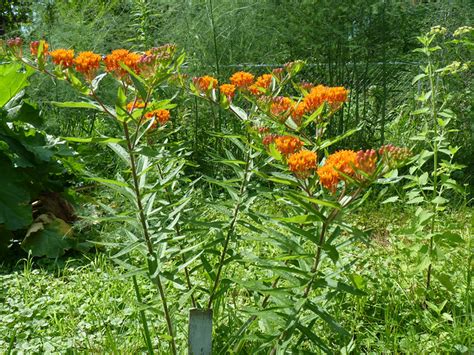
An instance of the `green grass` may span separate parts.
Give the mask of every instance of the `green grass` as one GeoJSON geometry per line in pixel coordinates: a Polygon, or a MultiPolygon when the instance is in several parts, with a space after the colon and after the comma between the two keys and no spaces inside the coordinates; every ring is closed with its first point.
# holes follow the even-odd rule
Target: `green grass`
{"type": "MultiPolygon", "coordinates": [[[[425,306],[424,299],[425,274],[420,270],[414,249],[415,241],[400,232],[413,215],[409,210],[402,211],[396,208],[385,207],[381,210],[369,210],[356,216],[359,227],[370,228],[371,244],[355,244],[344,250],[342,257],[355,260],[355,264],[346,273],[367,295],[337,294],[325,307],[351,333],[351,338],[343,340],[332,334],[325,324],[315,323],[315,331],[335,349],[357,353],[472,353],[474,328],[473,306],[467,283],[472,261],[472,240],[469,244],[471,210],[458,211],[444,215],[443,222],[462,234],[466,243],[449,250],[435,267],[436,271],[449,275],[449,290],[435,279],[425,306]]],[[[139,310],[145,306],[137,304],[130,276],[126,277],[125,272],[107,259],[106,255],[100,253],[76,259],[23,261],[12,268],[3,267],[0,271],[0,353],[16,352],[31,353],[75,352],[100,353],[106,352],[123,353],[144,353],[146,349],[140,325],[139,310]]],[[[156,293],[144,278],[138,277],[140,289],[148,306],[147,311],[154,347],[158,353],[167,353],[165,325],[156,293]]],[[[187,305],[172,310],[179,333],[177,341],[181,353],[185,353],[187,305]]],[[[234,276],[250,277],[243,267],[238,266],[234,276]]],[[[254,353],[252,345],[259,340],[255,339],[244,347],[248,353],[254,353]]],[[[179,298],[178,290],[171,290],[171,297],[179,298]]],[[[229,325],[233,318],[245,315],[229,315],[229,325]]],[[[218,333],[220,337],[228,335],[219,328],[218,333]]],[[[318,352],[308,344],[308,352],[318,352]]]]}

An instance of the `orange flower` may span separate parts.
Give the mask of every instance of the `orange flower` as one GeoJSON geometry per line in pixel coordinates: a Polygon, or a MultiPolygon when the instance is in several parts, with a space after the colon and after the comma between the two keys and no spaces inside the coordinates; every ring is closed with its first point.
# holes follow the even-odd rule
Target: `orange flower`
{"type": "Polygon", "coordinates": [[[263,145],[267,146],[274,142],[277,136],[273,134],[267,134],[262,140],[263,145]]]}
{"type": "Polygon", "coordinates": [[[286,156],[287,156],[296,152],[300,150],[304,144],[301,140],[295,137],[286,135],[288,136],[282,136],[276,137],[274,141],[279,152],[286,156]]]}
{"type": "Polygon", "coordinates": [[[292,106],[292,100],[287,97],[285,97],[279,96],[281,97],[276,97],[271,104],[270,108],[270,112],[274,115],[277,116],[284,114],[283,118],[286,118],[292,106]]]}
{"type": "Polygon", "coordinates": [[[205,75],[207,76],[198,77],[194,79],[194,82],[196,86],[200,91],[205,92],[206,92],[211,89],[215,89],[216,88],[218,84],[218,80],[211,76],[205,75]]]}
{"type": "Polygon", "coordinates": [[[265,91],[267,89],[270,87],[273,75],[269,74],[264,74],[260,76],[259,76],[256,81],[254,85],[249,86],[249,90],[252,94],[257,95],[262,95],[265,91]]]}
{"type": "Polygon", "coordinates": [[[404,147],[397,147],[390,144],[382,146],[379,150],[378,153],[384,163],[390,168],[396,167],[408,159],[412,154],[408,148],[404,147]]]}
{"type": "Polygon", "coordinates": [[[224,84],[219,87],[221,94],[225,95],[229,100],[230,100],[234,97],[236,88],[235,85],[231,84],[224,84]]]}
{"type": "MultiPolygon", "coordinates": [[[[355,165],[357,169],[362,171],[370,175],[375,171],[377,160],[377,154],[375,150],[371,149],[372,150],[367,150],[365,151],[361,150],[356,153],[356,160],[355,165]]],[[[365,177],[361,176],[360,178],[362,179],[365,177]]]]}
{"type": "Polygon", "coordinates": [[[52,58],[53,63],[57,65],[61,65],[64,68],[68,68],[72,66],[73,65],[74,57],[74,50],[70,49],[71,50],[65,49],[58,49],[51,52],[50,51],[50,55],[52,58]]]}
{"type": "Polygon", "coordinates": [[[47,55],[49,46],[47,42],[43,40],[41,41],[34,41],[30,43],[30,51],[33,56],[37,56],[40,43],[41,42],[43,42],[43,55],[47,55]]]}
{"type": "Polygon", "coordinates": [[[242,88],[246,88],[252,84],[254,79],[254,75],[250,73],[242,71],[241,71],[234,73],[230,78],[230,82],[237,87],[242,88]]]}
{"type": "Polygon", "coordinates": [[[130,113],[134,110],[138,108],[138,109],[143,108],[145,107],[145,103],[141,100],[137,100],[136,102],[131,102],[127,104],[126,108],[129,113],[130,113]]]}
{"type": "Polygon", "coordinates": [[[347,101],[348,94],[348,90],[347,90],[343,87],[330,87],[332,88],[328,88],[327,99],[328,103],[333,104],[338,104],[347,101]]]}
{"type": "Polygon", "coordinates": [[[92,79],[95,74],[95,72],[99,69],[99,65],[101,60],[101,56],[89,51],[81,52],[74,60],[75,67],[77,71],[83,74],[88,80],[92,80],[92,79]]]}
{"type": "Polygon", "coordinates": [[[339,175],[335,169],[330,165],[327,165],[327,164],[317,169],[317,172],[321,185],[333,192],[335,192],[336,187],[340,180],[339,175]]]}
{"type": "Polygon", "coordinates": [[[307,178],[311,174],[311,170],[315,170],[317,163],[317,154],[311,151],[303,149],[296,153],[290,155],[288,159],[288,164],[289,168],[297,177],[302,178],[307,178]]]}
{"type": "Polygon", "coordinates": [[[317,110],[322,104],[326,102],[331,105],[332,109],[338,109],[343,102],[347,101],[348,91],[343,87],[328,87],[321,85],[315,86],[317,87],[312,88],[310,92],[304,97],[303,101],[305,104],[307,112],[313,112],[317,110]]]}
{"type": "Polygon", "coordinates": [[[145,114],[145,118],[149,120],[153,119],[155,120],[152,124],[151,128],[153,129],[157,127],[157,123],[159,123],[162,125],[166,124],[169,121],[170,117],[170,113],[168,110],[164,109],[158,109],[149,112],[145,114]]]}
{"type": "Polygon", "coordinates": [[[312,112],[318,109],[325,101],[326,87],[322,85],[315,86],[317,87],[312,88],[310,92],[304,97],[303,101],[307,112],[312,112]]]}
{"type": "Polygon", "coordinates": [[[344,180],[344,176],[340,172],[348,176],[352,176],[355,172],[354,169],[356,162],[357,155],[354,151],[350,150],[342,150],[336,152],[332,154],[327,158],[325,163],[322,167],[318,169],[317,173],[320,179],[321,184],[328,189],[334,192],[340,180],[344,180]]]}
{"type": "Polygon", "coordinates": [[[301,82],[299,83],[301,84],[299,84],[301,88],[307,91],[311,90],[314,86],[315,85],[309,82],[303,81],[301,82]]]}
{"type": "Polygon", "coordinates": [[[14,38],[11,38],[6,41],[7,46],[11,48],[20,47],[22,46],[23,42],[22,38],[18,37],[14,38]]]}
{"type": "Polygon", "coordinates": [[[127,71],[121,67],[120,63],[123,63],[136,73],[139,73],[139,66],[140,60],[142,56],[140,54],[131,52],[125,49],[112,50],[111,54],[107,55],[104,61],[108,72],[113,72],[120,78],[127,74],[127,71]]]}

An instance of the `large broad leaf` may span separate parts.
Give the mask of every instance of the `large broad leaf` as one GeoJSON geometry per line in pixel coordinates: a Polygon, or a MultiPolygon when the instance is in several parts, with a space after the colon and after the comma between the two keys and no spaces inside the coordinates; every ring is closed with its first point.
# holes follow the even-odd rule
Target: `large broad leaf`
{"type": "Polygon", "coordinates": [[[24,122],[29,123],[36,126],[41,125],[43,121],[41,115],[40,117],[40,112],[36,104],[28,100],[23,99],[20,104],[8,110],[8,119],[11,121],[20,121],[24,122]]]}
{"type": "Polygon", "coordinates": [[[72,227],[64,221],[52,215],[41,214],[30,227],[21,245],[25,251],[31,251],[32,256],[46,256],[52,258],[56,258],[64,254],[66,250],[74,247],[75,241],[72,237],[72,227]]]}
{"type": "Polygon", "coordinates": [[[13,232],[12,234],[9,230],[8,231],[4,225],[0,224],[0,260],[1,260],[7,256],[8,252],[8,247],[10,243],[10,242],[14,237],[13,232]]]}
{"type": "Polygon", "coordinates": [[[24,68],[18,64],[4,64],[0,66],[0,107],[2,107],[21,90],[28,85],[27,78],[35,72],[28,67],[24,68]]]}
{"type": "Polygon", "coordinates": [[[0,167],[1,171],[0,176],[0,224],[5,224],[6,228],[10,230],[16,230],[25,227],[31,223],[32,219],[32,210],[29,203],[30,199],[29,193],[26,187],[22,184],[10,163],[7,159],[0,159],[0,167]]]}

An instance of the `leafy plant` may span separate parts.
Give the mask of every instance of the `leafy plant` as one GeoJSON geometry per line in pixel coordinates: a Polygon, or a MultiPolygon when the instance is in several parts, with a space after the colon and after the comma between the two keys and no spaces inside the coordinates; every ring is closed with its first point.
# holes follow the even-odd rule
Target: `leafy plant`
{"type": "Polygon", "coordinates": [[[472,41],[468,40],[472,33],[472,28],[464,27],[457,30],[455,39],[444,43],[437,44],[438,40],[443,39],[447,32],[445,28],[436,25],[430,32],[417,38],[422,46],[415,51],[424,55],[425,63],[421,66],[422,72],[414,78],[413,83],[420,83],[423,89],[416,98],[419,103],[419,108],[411,114],[422,119],[423,127],[420,133],[411,138],[420,146],[420,153],[413,158],[415,163],[410,169],[410,174],[406,177],[412,181],[404,187],[409,191],[407,204],[419,206],[415,213],[416,219],[412,227],[407,232],[416,236],[420,243],[416,244],[415,248],[419,248],[419,263],[418,270],[426,270],[426,291],[428,295],[433,275],[449,290],[453,292],[453,287],[449,280],[449,276],[440,270],[435,271],[434,266],[437,260],[445,255],[442,250],[464,242],[460,235],[444,228],[440,222],[440,214],[448,208],[449,201],[457,194],[465,194],[463,187],[454,178],[454,174],[465,167],[455,162],[455,157],[461,147],[451,143],[449,136],[457,130],[452,127],[456,115],[450,108],[451,96],[444,86],[445,76],[454,75],[469,68],[470,63],[454,62],[443,66],[440,54],[446,44],[464,46],[472,51],[472,41]]]}
{"type": "MultiPolygon", "coordinates": [[[[153,48],[143,53],[130,52],[124,49],[116,49],[104,58],[105,72],[99,73],[102,57],[92,52],[82,52],[75,56],[73,50],[61,49],[50,51],[49,44],[42,40],[30,43],[31,57],[23,55],[21,41],[8,41],[7,46],[11,57],[20,63],[48,75],[54,79],[67,82],[75,89],[83,100],[75,102],[53,102],[59,107],[97,110],[120,126],[122,133],[121,137],[106,137],[102,136],[86,138],[72,137],[66,139],[71,142],[104,144],[109,147],[125,165],[127,175],[119,174],[116,179],[108,179],[101,177],[88,178],[113,189],[128,201],[131,212],[112,219],[128,222],[132,227],[133,233],[129,232],[130,242],[114,257],[115,261],[135,249],[141,249],[147,266],[147,274],[151,282],[157,287],[162,302],[171,353],[177,352],[171,314],[163,283],[163,263],[167,257],[167,236],[169,229],[175,226],[180,216],[178,207],[172,211],[173,221],[161,212],[164,206],[156,207],[155,200],[159,193],[165,194],[168,187],[176,182],[184,166],[183,160],[179,156],[179,149],[174,149],[169,140],[174,131],[168,131],[166,125],[170,118],[170,110],[176,106],[170,100],[161,98],[163,88],[175,80],[180,80],[179,73],[180,67],[184,60],[184,54],[178,55],[174,45],[166,45],[153,48]],[[99,85],[106,75],[115,80],[117,92],[113,104],[108,103],[98,95],[99,85]],[[173,151],[175,159],[167,159],[173,151]],[[149,181],[149,175],[153,175],[156,179],[149,181]]],[[[140,313],[146,343],[149,351],[153,352],[149,329],[144,311],[140,313]]],[[[141,296],[137,287],[136,275],[133,273],[133,283],[138,301],[141,302],[141,296]]]]}
{"type": "Polygon", "coordinates": [[[0,80],[1,84],[0,99],[0,167],[2,171],[0,182],[2,189],[0,196],[0,219],[2,247],[1,254],[9,254],[9,246],[15,238],[22,242],[21,247],[26,251],[31,251],[34,256],[57,257],[64,254],[65,250],[77,247],[79,241],[72,237],[71,227],[66,223],[74,220],[73,211],[54,214],[55,209],[51,208],[51,201],[60,201],[70,208],[70,204],[57,193],[63,191],[68,171],[59,159],[72,156],[74,152],[66,146],[65,142],[48,135],[36,127],[43,122],[36,105],[27,99],[22,99],[22,89],[28,85],[27,79],[34,72],[30,69],[22,71],[19,64],[0,64],[0,80]],[[63,233],[65,227],[68,232],[63,233]]]}
{"type": "MultiPolygon", "coordinates": [[[[304,62],[294,62],[256,78],[249,72],[235,72],[230,79],[231,83],[218,86],[217,80],[209,75],[195,78],[190,88],[196,95],[229,110],[240,118],[248,133],[248,138],[228,136],[247,158],[243,161],[236,158],[229,152],[220,159],[235,171],[241,184],[240,191],[231,183],[220,183],[229,193],[235,205],[219,260],[216,279],[208,306],[212,305],[212,297],[224,264],[228,269],[232,259],[271,271],[266,281],[252,280],[231,280],[240,284],[260,302],[250,309],[251,316],[221,349],[223,353],[236,343],[234,352],[241,351],[244,341],[240,338],[258,317],[264,325],[261,336],[264,340],[254,352],[270,348],[270,352],[303,349],[306,341],[328,352],[330,348],[311,329],[317,320],[321,320],[342,337],[347,337],[348,333],[336,322],[324,308],[323,303],[338,292],[362,294],[360,290],[342,281],[339,275],[350,266],[350,262],[340,263],[338,250],[352,240],[358,240],[362,233],[350,226],[342,216],[371,184],[389,173],[409,157],[408,149],[385,146],[379,149],[355,152],[350,150],[338,151],[319,161],[317,155],[356,131],[350,131],[343,135],[327,139],[324,135],[333,115],[347,99],[347,90],[341,87],[316,86],[296,82],[296,76],[303,66],[304,62]],[[236,220],[243,227],[262,236],[263,241],[277,251],[275,255],[242,255],[230,254],[226,260],[226,254],[236,220]],[[280,215],[270,215],[252,210],[252,195],[258,194],[279,205],[285,206],[280,215]],[[266,182],[266,188],[253,184],[254,192],[243,190],[252,174],[266,182]],[[239,209],[244,209],[250,220],[237,219],[239,209]],[[334,268],[322,269],[322,261],[334,262],[334,268]],[[282,95],[292,87],[295,93],[290,97],[282,95]],[[249,166],[248,156],[261,161],[249,166]],[[349,240],[340,241],[342,233],[349,234],[349,240]]],[[[222,293],[232,285],[228,282],[222,293]]],[[[363,199],[370,195],[368,190],[363,199]]]]}

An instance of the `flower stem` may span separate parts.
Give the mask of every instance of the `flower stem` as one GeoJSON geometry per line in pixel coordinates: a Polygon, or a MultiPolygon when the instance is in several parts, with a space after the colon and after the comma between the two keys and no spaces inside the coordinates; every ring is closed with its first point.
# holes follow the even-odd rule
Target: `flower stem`
{"type": "Polygon", "coordinates": [[[229,243],[233,235],[235,230],[235,226],[239,213],[240,208],[242,204],[242,200],[245,192],[248,181],[249,170],[250,166],[250,162],[252,150],[250,149],[248,153],[247,153],[245,169],[240,188],[239,194],[238,196],[239,200],[236,204],[233,211],[232,217],[227,233],[222,251],[219,260],[218,268],[212,289],[210,295],[208,303],[209,310],[211,307],[220,282],[221,273],[224,265],[225,257],[226,256],[229,243]]]}
{"type": "Polygon", "coordinates": [[[130,162],[133,181],[133,186],[137,203],[139,218],[141,223],[148,252],[148,263],[150,275],[152,280],[158,288],[162,302],[168,330],[168,332],[171,338],[170,343],[173,355],[177,353],[172,323],[169,310],[167,304],[167,299],[161,282],[161,278],[159,274],[155,277],[151,276],[155,273],[157,266],[151,263],[150,258],[156,261],[156,255],[154,252],[153,246],[149,232],[146,218],[141,200],[141,195],[138,177],[136,169],[136,164],[131,139],[127,123],[123,121],[123,126],[130,162]]]}

